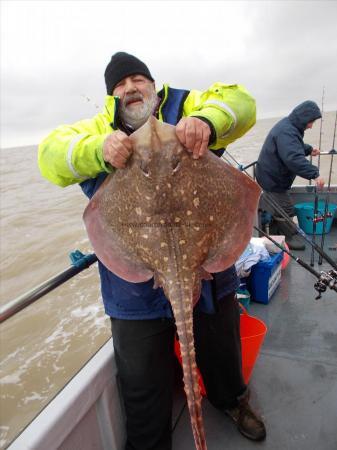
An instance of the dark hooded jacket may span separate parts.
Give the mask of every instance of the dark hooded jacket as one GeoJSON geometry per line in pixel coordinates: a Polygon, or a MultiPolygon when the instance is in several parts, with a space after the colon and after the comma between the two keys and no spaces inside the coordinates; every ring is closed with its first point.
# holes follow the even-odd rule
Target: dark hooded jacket
{"type": "Polygon", "coordinates": [[[318,168],[310,163],[306,158],[312,152],[312,146],[304,143],[303,138],[307,124],[321,117],[321,113],[317,104],[312,101],[305,101],[299,105],[292,111],[290,115],[279,121],[271,130],[267,136],[258,159],[256,170],[256,177],[258,182],[265,191],[272,192],[284,192],[290,188],[296,176],[299,176],[308,180],[317,178],[319,174],[318,168]]]}

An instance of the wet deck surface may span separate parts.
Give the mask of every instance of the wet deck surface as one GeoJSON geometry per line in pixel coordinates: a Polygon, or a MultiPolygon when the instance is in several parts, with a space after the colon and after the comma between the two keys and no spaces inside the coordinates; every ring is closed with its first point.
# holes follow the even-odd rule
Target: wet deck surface
{"type": "MultiPolygon", "coordinates": [[[[315,300],[317,293],[313,288],[316,278],[292,260],[283,272],[280,285],[268,305],[251,303],[248,313],[262,319],[268,327],[268,332],[250,382],[251,396],[251,405],[263,416],[267,430],[267,439],[261,443],[252,442],[243,437],[229,419],[215,409],[204,398],[203,405],[208,450],[243,450],[260,448],[264,450],[337,450],[337,293],[330,290],[323,293],[321,300],[315,300]]],[[[178,390],[174,410],[175,428],[173,436],[173,450],[194,450],[194,444],[188,411],[182,390],[178,390]]],[[[326,236],[325,250],[333,260],[337,261],[337,252],[328,248],[337,245],[337,224],[335,219],[331,232],[326,236]]],[[[303,260],[310,264],[311,251],[308,244],[306,250],[296,254],[303,260]]],[[[331,269],[328,263],[318,264],[318,257],[315,252],[315,269],[318,271],[331,269]]]]}

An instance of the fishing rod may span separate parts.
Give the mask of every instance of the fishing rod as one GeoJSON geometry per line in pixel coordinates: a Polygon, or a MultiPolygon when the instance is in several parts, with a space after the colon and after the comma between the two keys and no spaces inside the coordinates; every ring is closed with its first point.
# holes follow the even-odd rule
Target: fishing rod
{"type": "MultiPolygon", "coordinates": [[[[315,243],[313,243],[311,239],[305,234],[303,230],[294,223],[289,216],[283,209],[274,199],[269,193],[264,191],[264,198],[266,202],[270,206],[277,211],[278,214],[285,219],[293,231],[300,235],[310,246],[314,246],[315,250],[337,271],[337,263],[328,255],[315,243]]],[[[226,149],[226,155],[228,155],[239,167],[242,166],[226,149]]],[[[232,166],[231,162],[227,160],[224,153],[221,157],[225,160],[232,166]]],[[[246,171],[243,172],[252,179],[251,175],[246,171]]]]}
{"type": "MultiPolygon", "coordinates": [[[[316,241],[316,227],[318,215],[318,197],[317,188],[315,185],[314,190],[314,204],[313,225],[313,235],[312,240],[314,244],[316,241]]],[[[321,150],[322,138],[323,117],[324,105],[324,85],[323,88],[322,97],[321,116],[320,127],[319,140],[318,149],[321,150]]],[[[315,265],[314,264],[314,247],[312,247],[311,250],[311,266],[315,265]]],[[[318,172],[320,169],[320,153],[318,156],[318,160],[317,164],[318,172]]],[[[311,185],[311,178],[309,181],[309,185],[311,185]]],[[[312,159],[311,157],[311,161],[312,163],[312,159]]]]}
{"type": "MultiPolygon", "coordinates": [[[[313,232],[312,241],[314,245],[316,242],[316,226],[318,219],[318,199],[317,188],[315,185],[314,190],[314,212],[312,221],[313,228],[313,232]]],[[[310,264],[313,268],[314,264],[314,246],[312,246],[311,249],[311,259],[310,264]]]]}
{"type": "MultiPolygon", "coordinates": [[[[309,243],[309,245],[314,246],[315,250],[320,254],[337,270],[337,264],[324,252],[320,248],[315,242],[313,243],[311,239],[306,235],[302,229],[297,226],[283,209],[269,193],[264,191],[264,198],[267,204],[277,211],[278,214],[285,219],[287,223],[291,226],[292,230],[301,236],[305,241],[309,243]]],[[[227,150],[226,154],[231,157],[231,158],[239,167],[242,166],[227,150]]],[[[251,178],[252,178],[245,170],[244,172],[251,178]]],[[[226,159],[224,155],[223,154],[223,158],[226,159]]],[[[228,160],[226,161],[231,164],[228,160]]]]}
{"type": "Polygon", "coordinates": [[[40,298],[48,293],[93,264],[97,261],[97,256],[93,253],[85,255],[78,250],[70,253],[70,257],[72,265],[70,267],[42,283],[26,293],[9,302],[0,308],[0,323],[5,321],[40,298]]]}
{"type": "MultiPolygon", "coordinates": [[[[320,128],[319,139],[319,145],[318,147],[320,152],[321,148],[322,142],[323,126],[324,118],[323,119],[324,111],[324,97],[325,89],[323,85],[322,97],[321,112],[320,128]]],[[[320,154],[318,154],[318,160],[317,162],[318,170],[320,170],[320,154]]]]}
{"type": "Polygon", "coordinates": [[[281,215],[296,233],[300,235],[310,246],[316,250],[318,254],[322,256],[336,271],[337,269],[337,263],[318,246],[318,244],[308,237],[302,229],[294,223],[288,215],[276,201],[266,192],[264,192],[265,196],[265,199],[269,205],[273,207],[277,212],[277,213],[281,215]]]}
{"type": "MultiPolygon", "coordinates": [[[[333,137],[332,148],[330,152],[328,152],[331,156],[329,174],[327,190],[327,195],[325,199],[324,211],[323,218],[323,227],[321,241],[321,249],[323,250],[324,246],[325,236],[326,226],[326,222],[328,217],[331,218],[333,214],[329,212],[329,207],[330,191],[331,187],[332,169],[334,155],[337,154],[336,150],[334,149],[335,143],[336,130],[337,122],[337,110],[335,120],[333,137]]],[[[322,263],[322,258],[320,255],[318,263],[320,266],[322,263]]]]}
{"type": "Polygon", "coordinates": [[[323,293],[328,288],[337,292],[337,270],[331,270],[327,272],[324,271],[318,272],[298,257],[294,255],[287,249],[281,245],[275,240],[270,236],[258,227],[254,226],[255,231],[256,230],[268,239],[275,245],[290,256],[294,260],[300,265],[307,270],[312,274],[318,279],[314,286],[315,290],[318,292],[318,296],[315,299],[317,300],[321,298],[323,293]]]}

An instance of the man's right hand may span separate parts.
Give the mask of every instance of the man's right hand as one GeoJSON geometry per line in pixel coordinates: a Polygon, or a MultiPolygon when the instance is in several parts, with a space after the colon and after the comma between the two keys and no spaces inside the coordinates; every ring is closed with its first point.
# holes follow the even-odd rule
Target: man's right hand
{"type": "Polygon", "coordinates": [[[119,130],[110,134],[105,140],[103,146],[103,157],[104,161],[108,163],[112,166],[116,168],[125,168],[127,161],[131,155],[133,150],[132,142],[126,133],[119,130]]]}
{"type": "Polygon", "coordinates": [[[319,176],[315,179],[314,180],[316,187],[317,188],[320,190],[323,189],[325,182],[323,178],[324,177],[319,176]]]}

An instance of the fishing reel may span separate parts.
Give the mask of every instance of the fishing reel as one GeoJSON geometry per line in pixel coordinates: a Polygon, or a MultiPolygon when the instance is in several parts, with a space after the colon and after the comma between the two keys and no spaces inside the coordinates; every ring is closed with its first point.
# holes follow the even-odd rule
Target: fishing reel
{"type": "Polygon", "coordinates": [[[324,222],[326,219],[334,217],[333,216],[333,214],[331,212],[327,212],[327,213],[320,216],[314,217],[314,218],[307,216],[307,220],[311,220],[313,224],[314,223],[324,222]]]}
{"type": "Polygon", "coordinates": [[[337,271],[335,270],[331,270],[327,272],[321,272],[321,274],[319,280],[315,283],[314,287],[317,292],[318,292],[318,296],[314,299],[319,300],[322,296],[321,294],[326,291],[327,287],[337,292],[337,271]]]}

